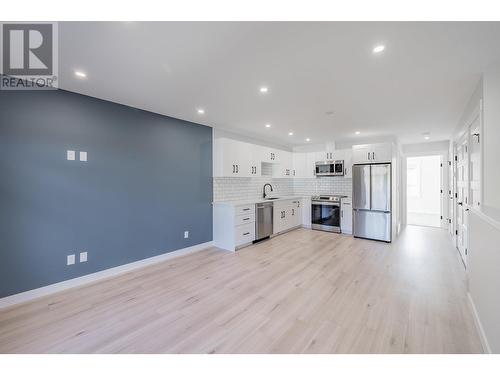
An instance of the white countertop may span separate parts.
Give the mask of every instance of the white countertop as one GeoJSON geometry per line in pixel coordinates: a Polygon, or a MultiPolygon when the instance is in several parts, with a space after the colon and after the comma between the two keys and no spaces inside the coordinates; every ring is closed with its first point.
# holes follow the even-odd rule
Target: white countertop
{"type": "MultiPolygon", "coordinates": [[[[255,204],[265,202],[271,202],[296,199],[310,198],[310,196],[301,196],[293,195],[291,196],[281,196],[276,199],[271,200],[259,198],[251,200],[247,199],[243,200],[236,200],[220,201],[216,201],[212,203],[215,205],[227,205],[238,206],[242,205],[255,204]]],[[[271,199],[274,196],[270,196],[271,199]]]]}

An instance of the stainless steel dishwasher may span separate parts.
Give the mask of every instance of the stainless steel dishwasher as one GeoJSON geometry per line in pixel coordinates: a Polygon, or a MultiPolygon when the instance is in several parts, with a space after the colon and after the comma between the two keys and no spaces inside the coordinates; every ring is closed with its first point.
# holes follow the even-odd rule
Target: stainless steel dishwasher
{"type": "Polygon", "coordinates": [[[255,242],[269,237],[273,234],[273,202],[263,202],[261,203],[257,203],[256,208],[256,231],[255,242]]]}

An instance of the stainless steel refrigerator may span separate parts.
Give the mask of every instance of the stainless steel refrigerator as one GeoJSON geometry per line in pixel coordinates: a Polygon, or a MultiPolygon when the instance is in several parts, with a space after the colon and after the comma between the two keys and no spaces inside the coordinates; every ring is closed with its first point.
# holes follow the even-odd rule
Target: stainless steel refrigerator
{"type": "Polygon", "coordinates": [[[353,233],[355,237],[391,242],[392,233],[391,200],[391,163],[386,164],[354,165],[352,170],[353,176],[353,233]]]}

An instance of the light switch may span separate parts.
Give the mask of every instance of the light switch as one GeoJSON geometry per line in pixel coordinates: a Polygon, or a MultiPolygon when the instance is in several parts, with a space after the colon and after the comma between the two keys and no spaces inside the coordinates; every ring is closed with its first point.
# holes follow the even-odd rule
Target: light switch
{"type": "Polygon", "coordinates": [[[74,265],[75,263],[75,255],[73,254],[67,256],[67,265],[74,265]]]}
{"type": "Polygon", "coordinates": [[[87,252],[81,252],[80,255],[80,262],[86,262],[87,260],[87,252]]]}
{"type": "Polygon", "coordinates": [[[80,151],[79,155],[80,161],[85,162],[87,161],[87,152],[85,151],[80,151]]]}
{"type": "Polygon", "coordinates": [[[75,151],[73,150],[67,150],[67,160],[70,161],[74,161],[75,159],[75,151]]]}

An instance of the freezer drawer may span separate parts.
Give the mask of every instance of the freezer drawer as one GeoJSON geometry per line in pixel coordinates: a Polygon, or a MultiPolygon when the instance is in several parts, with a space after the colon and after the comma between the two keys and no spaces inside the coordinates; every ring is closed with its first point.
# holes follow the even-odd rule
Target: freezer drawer
{"type": "Polygon", "coordinates": [[[383,241],[391,242],[391,213],[387,212],[366,211],[360,210],[355,210],[353,213],[354,217],[353,224],[353,233],[355,237],[358,237],[383,241]]]}

